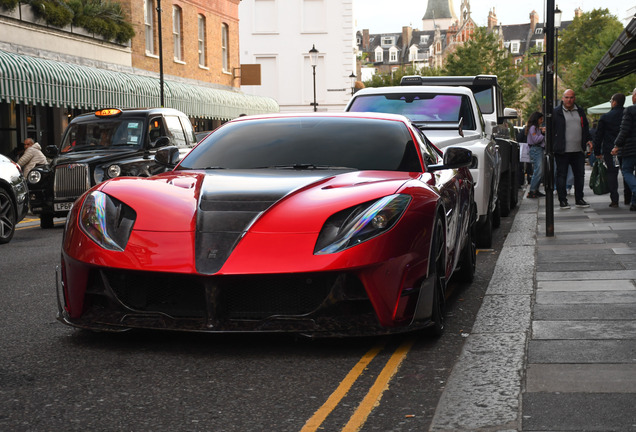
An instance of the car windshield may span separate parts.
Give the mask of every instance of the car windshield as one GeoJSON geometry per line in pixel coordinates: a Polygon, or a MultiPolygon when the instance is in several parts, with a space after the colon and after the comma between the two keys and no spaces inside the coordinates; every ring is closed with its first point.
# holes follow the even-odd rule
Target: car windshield
{"type": "Polygon", "coordinates": [[[188,154],[179,166],[179,169],[252,169],[265,168],[288,169],[333,169],[382,170],[416,172],[421,171],[421,165],[413,139],[407,127],[403,122],[397,121],[357,118],[331,117],[297,117],[284,118],[245,120],[226,124],[210,135],[188,154]]]}
{"type": "Polygon", "coordinates": [[[62,153],[78,151],[92,151],[98,149],[107,149],[115,147],[132,148],[140,147],[142,143],[143,129],[143,119],[129,119],[115,118],[113,119],[96,119],[90,122],[80,122],[70,125],[61,145],[60,149],[62,153]]]}
{"type": "Polygon", "coordinates": [[[453,94],[409,93],[391,93],[385,94],[359,95],[355,98],[348,110],[352,112],[378,112],[400,114],[405,116],[415,123],[456,123],[463,118],[463,130],[475,130],[476,128],[469,99],[465,96],[453,94]]]}

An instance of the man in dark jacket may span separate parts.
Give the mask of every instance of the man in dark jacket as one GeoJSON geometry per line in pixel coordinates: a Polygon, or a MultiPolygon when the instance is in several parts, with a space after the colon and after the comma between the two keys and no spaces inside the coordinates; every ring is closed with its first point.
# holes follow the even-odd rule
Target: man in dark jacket
{"type": "Polygon", "coordinates": [[[592,146],[591,136],[589,130],[589,124],[583,109],[575,104],[575,93],[572,89],[568,89],[563,94],[562,103],[553,110],[554,137],[553,147],[556,169],[556,187],[561,209],[570,209],[567,199],[566,182],[568,171],[568,166],[571,166],[574,177],[575,203],[577,207],[590,207],[584,199],[585,155],[587,148],[592,146]]]}
{"type": "Polygon", "coordinates": [[[636,211],[636,178],[635,174],[636,168],[636,89],[633,90],[632,97],[633,105],[624,110],[619,133],[614,143],[615,147],[611,151],[612,155],[619,154],[622,158],[621,170],[625,181],[631,190],[632,194],[630,209],[632,211],[636,211]]]}
{"type": "Polygon", "coordinates": [[[626,96],[620,93],[616,93],[610,98],[611,109],[609,112],[601,116],[594,139],[594,153],[597,159],[604,160],[607,168],[606,175],[607,184],[610,192],[610,207],[616,208],[619,204],[618,183],[618,168],[614,163],[611,151],[614,146],[614,142],[618,134],[623,113],[623,108],[626,96]]]}

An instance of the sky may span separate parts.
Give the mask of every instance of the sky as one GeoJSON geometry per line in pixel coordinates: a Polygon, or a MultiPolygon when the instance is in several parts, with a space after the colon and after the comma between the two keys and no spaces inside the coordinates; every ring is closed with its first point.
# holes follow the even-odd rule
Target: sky
{"type": "MultiPolygon", "coordinates": [[[[410,25],[414,28],[422,28],[421,20],[426,11],[427,0],[353,0],[354,26],[356,30],[369,29],[370,33],[396,33],[401,32],[402,27],[410,25]]],[[[498,22],[503,25],[522,24],[529,22],[529,15],[534,9],[539,15],[539,21],[544,22],[545,16],[544,11],[546,0],[471,0],[470,5],[472,19],[480,26],[486,26],[489,11],[494,7],[498,22]]],[[[606,8],[626,25],[629,21],[627,17],[627,10],[636,6],[635,0],[614,0],[603,2],[596,0],[555,0],[555,4],[562,10],[562,21],[572,20],[574,16],[574,10],[579,6],[585,13],[600,7],[606,8]]],[[[455,13],[458,17],[462,0],[452,0],[455,13]]]]}

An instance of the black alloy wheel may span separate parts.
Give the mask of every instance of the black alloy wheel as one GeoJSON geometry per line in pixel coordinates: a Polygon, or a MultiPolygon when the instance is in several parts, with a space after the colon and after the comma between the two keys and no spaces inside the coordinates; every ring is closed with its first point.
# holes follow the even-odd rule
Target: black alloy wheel
{"type": "Polygon", "coordinates": [[[429,334],[434,337],[440,337],[444,332],[445,328],[446,300],[445,296],[446,292],[446,282],[445,271],[446,263],[445,250],[444,229],[441,220],[436,219],[433,233],[433,241],[431,249],[431,270],[428,277],[434,277],[434,288],[431,320],[433,324],[429,328],[429,334]]]}
{"type": "Polygon", "coordinates": [[[8,243],[12,238],[15,232],[17,215],[14,203],[7,191],[0,188],[0,244],[8,243]]]}

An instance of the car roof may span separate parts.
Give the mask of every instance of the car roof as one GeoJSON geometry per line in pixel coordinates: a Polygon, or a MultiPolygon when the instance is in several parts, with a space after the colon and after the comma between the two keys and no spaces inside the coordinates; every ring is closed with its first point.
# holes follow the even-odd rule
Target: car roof
{"type": "Polygon", "coordinates": [[[420,93],[424,92],[429,93],[452,94],[464,94],[468,95],[473,93],[469,88],[462,86],[434,86],[424,85],[422,86],[401,86],[379,87],[374,87],[362,89],[356,92],[353,98],[365,95],[390,94],[420,93]]]}

